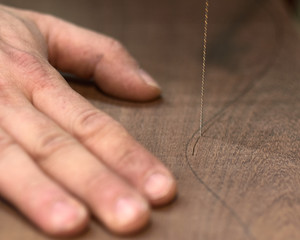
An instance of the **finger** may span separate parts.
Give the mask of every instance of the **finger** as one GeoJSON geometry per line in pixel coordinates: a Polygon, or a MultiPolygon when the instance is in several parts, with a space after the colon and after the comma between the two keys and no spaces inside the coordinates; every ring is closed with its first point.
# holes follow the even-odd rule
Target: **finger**
{"type": "Polygon", "coordinates": [[[41,172],[26,153],[0,128],[0,194],[15,205],[19,209],[38,226],[46,232],[53,235],[68,235],[76,233],[80,231],[86,226],[88,218],[87,210],[79,202],[73,198],[61,188],[41,172]]]}
{"type": "Polygon", "coordinates": [[[145,225],[149,218],[149,211],[147,203],[133,188],[106,168],[103,164],[72,137],[58,127],[49,119],[35,109],[29,104],[22,103],[8,108],[2,107],[1,114],[3,128],[18,141],[37,162],[47,174],[64,186],[70,191],[88,204],[92,211],[108,228],[118,233],[126,233],[134,231],[145,225]]]}
{"type": "Polygon", "coordinates": [[[138,64],[122,45],[117,41],[109,37],[79,27],[56,18],[50,16],[38,15],[34,15],[37,23],[40,27],[47,38],[48,44],[49,59],[52,65],[63,71],[73,73],[84,78],[93,78],[103,91],[114,96],[131,100],[147,101],[156,98],[160,95],[160,88],[150,75],[140,68],[138,64]]]}
{"type": "Polygon", "coordinates": [[[31,96],[34,105],[53,119],[69,132],[75,136],[91,150],[96,155],[110,167],[126,178],[148,198],[152,204],[157,205],[167,203],[174,197],[176,190],[175,181],[170,172],[152,155],[131,138],[127,132],[117,123],[99,110],[95,109],[90,103],[66,85],[61,83],[64,80],[60,79],[59,75],[53,72],[56,77],[50,77],[57,80],[55,84],[48,84],[41,89],[38,83],[30,86],[31,96]]]}

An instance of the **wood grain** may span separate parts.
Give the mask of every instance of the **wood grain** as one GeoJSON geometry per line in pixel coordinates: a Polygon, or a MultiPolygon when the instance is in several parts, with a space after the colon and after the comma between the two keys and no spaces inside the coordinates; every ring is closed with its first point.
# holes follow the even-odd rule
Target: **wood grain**
{"type": "MultiPolygon", "coordinates": [[[[174,239],[237,240],[242,239],[273,240],[300,239],[300,107],[300,38],[282,0],[241,0],[211,1],[208,48],[208,68],[205,98],[204,136],[198,137],[202,40],[204,1],[156,0],[149,1],[85,0],[48,1],[44,0],[7,0],[2,3],[49,12],[79,24],[113,36],[121,40],[148,71],[154,75],[164,89],[163,98],[154,102],[141,104],[120,101],[104,95],[91,85],[71,84],[73,88],[89,99],[95,106],[107,112],[124,125],[132,135],[156,155],[174,172],[179,184],[179,194],[177,200],[168,206],[154,210],[151,225],[140,234],[123,239],[174,239]]],[[[5,202],[0,202],[0,239],[18,240],[34,240],[51,239],[38,231],[14,209],[5,202]]],[[[75,239],[119,239],[109,233],[97,222],[93,221],[88,231],[75,239]]]]}

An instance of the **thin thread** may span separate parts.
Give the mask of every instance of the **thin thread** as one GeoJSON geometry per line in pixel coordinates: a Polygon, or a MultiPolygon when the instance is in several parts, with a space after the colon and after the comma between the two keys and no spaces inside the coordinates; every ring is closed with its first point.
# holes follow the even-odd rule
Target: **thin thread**
{"type": "Polygon", "coordinates": [[[200,110],[200,123],[199,132],[201,137],[202,135],[202,131],[204,115],[203,107],[204,101],[204,92],[205,84],[206,68],[206,64],[207,46],[207,41],[208,23],[209,4],[209,0],[206,0],[205,7],[205,13],[204,26],[203,49],[202,68],[201,88],[200,110]]]}

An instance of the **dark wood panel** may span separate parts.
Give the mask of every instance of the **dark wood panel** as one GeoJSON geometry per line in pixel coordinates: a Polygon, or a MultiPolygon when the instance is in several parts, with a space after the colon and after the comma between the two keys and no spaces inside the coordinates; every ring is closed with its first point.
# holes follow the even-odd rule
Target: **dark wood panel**
{"type": "MultiPolygon", "coordinates": [[[[300,122],[300,39],[282,0],[243,0],[211,1],[209,29],[208,68],[205,98],[205,117],[204,136],[198,137],[201,61],[204,2],[199,0],[184,1],[154,0],[150,1],[84,0],[47,1],[43,0],[7,0],[2,3],[49,12],[95,30],[119,38],[148,71],[153,74],[164,89],[163,98],[151,103],[142,104],[119,101],[104,95],[92,86],[72,83],[72,87],[122,123],[136,138],[170,167],[179,181],[179,194],[177,200],[169,206],[154,210],[152,224],[144,231],[130,239],[220,239],[224,240],[247,239],[300,239],[300,208],[299,175],[300,122]]],[[[38,231],[16,211],[4,202],[0,202],[0,239],[27,240],[51,239],[38,231]]],[[[99,223],[93,222],[87,233],[73,239],[118,239],[105,230],[99,223]]]]}

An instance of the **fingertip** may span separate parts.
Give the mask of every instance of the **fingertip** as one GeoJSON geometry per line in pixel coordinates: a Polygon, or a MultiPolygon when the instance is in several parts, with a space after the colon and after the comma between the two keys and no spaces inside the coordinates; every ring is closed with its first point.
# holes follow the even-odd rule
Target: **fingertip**
{"type": "Polygon", "coordinates": [[[102,81],[99,85],[99,81],[98,84],[99,88],[105,93],[111,96],[116,98],[130,101],[143,102],[153,101],[154,100],[160,98],[161,94],[161,89],[158,87],[151,85],[147,83],[140,77],[136,77],[140,81],[137,83],[132,83],[127,85],[124,83],[121,85],[117,86],[109,84],[105,85],[102,81]]]}
{"type": "Polygon", "coordinates": [[[138,101],[142,102],[149,101],[156,99],[161,96],[161,89],[157,82],[145,71],[130,64],[121,64],[111,63],[111,61],[104,58],[97,68],[95,72],[94,77],[95,81],[101,90],[106,93],[114,97],[131,101],[138,101]]]}
{"type": "Polygon", "coordinates": [[[61,237],[66,236],[72,236],[81,233],[87,226],[89,219],[89,214],[87,209],[83,206],[77,203],[56,202],[52,207],[47,226],[44,227],[44,230],[49,234],[53,236],[57,236],[61,237]]]}
{"type": "Polygon", "coordinates": [[[171,203],[175,198],[177,194],[177,186],[174,180],[170,185],[168,190],[165,195],[160,198],[154,199],[151,200],[151,202],[152,206],[157,207],[165,205],[171,203]]]}
{"type": "Polygon", "coordinates": [[[145,200],[139,201],[132,201],[132,199],[120,199],[117,204],[117,216],[118,214],[117,221],[111,226],[111,230],[115,233],[119,235],[129,235],[135,233],[139,231],[145,227],[149,221],[150,217],[150,209],[149,205],[145,200]]]}
{"type": "Polygon", "coordinates": [[[155,88],[157,90],[161,91],[161,89],[157,82],[151,77],[149,73],[148,73],[144,70],[143,69],[139,69],[138,72],[141,78],[144,82],[145,83],[150,87],[155,88]]]}
{"type": "Polygon", "coordinates": [[[142,98],[141,101],[146,101],[153,100],[157,98],[161,95],[161,88],[157,82],[151,77],[149,73],[142,69],[139,69],[138,72],[142,80],[146,85],[146,89],[145,91],[143,96],[142,94],[142,98]]]}
{"type": "Polygon", "coordinates": [[[148,179],[145,184],[145,192],[150,202],[153,206],[158,206],[166,204],[170,202],[175,198],[177,191],[176,181],[175,181],[174,177],[167,174],[157,173],[153,173],[148,179]]]}

